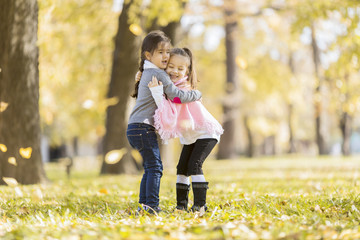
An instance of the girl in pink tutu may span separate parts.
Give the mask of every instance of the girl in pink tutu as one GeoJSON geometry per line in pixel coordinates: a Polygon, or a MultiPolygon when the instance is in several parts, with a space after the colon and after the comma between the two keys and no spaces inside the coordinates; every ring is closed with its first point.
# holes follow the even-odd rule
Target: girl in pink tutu
{"type": "MultiPolygon", "coordinates": [[[[220,136],[223,132],[223,128],[219,123],[206,109],[200,101],[185,103],[181,103],[180,98],[168,99],[164,96],[162,83],[154,77],[148,85],[158,107],[154,116],[154,125],[163,141],[166,143],[168,139],[179,137],[181,143],[183,147],[177,167],[177,173],[176,194],[177,204],[176,209],[187,211],[188,200],[188,196],[190,189],[190,177],[191,177],[194,199],[194,203],[190,210],[193,211],[198,211],[203,207],[205,211],[207,210],[206,201],[206,193],[208,188],[208,184],[203,174],[202,166],[205,160],[215,146],[220,141],[220,136]]],[[[181,90],[192,90],[196,89],[197,80],[193,64],[193,59],[191,51],[186,48],[173,48],[170,53],[170,59],[166,69],[173,83],[181,90]]]]}

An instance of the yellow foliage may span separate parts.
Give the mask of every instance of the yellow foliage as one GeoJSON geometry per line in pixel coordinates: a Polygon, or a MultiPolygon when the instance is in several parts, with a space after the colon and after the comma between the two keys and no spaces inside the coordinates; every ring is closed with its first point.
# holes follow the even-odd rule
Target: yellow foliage
{"type": "Polygon", "coordinates": [[[96,126],[103,125],[106,108],[103,104],[106,93],[108,82],[110,78],[112,53],[114,45],[113,38],[116,33],[119,13],[111,12],[113,0],[99,1],[84,0],[80,1],[66,0],[39,0],[39,18],[38,41],[40,52],[39,59],[40,97],[40,112],[42,126],[50,140],[50,144],[55,145],[68,140],[76,136],[92,141],[96,141],[96,126]]]}

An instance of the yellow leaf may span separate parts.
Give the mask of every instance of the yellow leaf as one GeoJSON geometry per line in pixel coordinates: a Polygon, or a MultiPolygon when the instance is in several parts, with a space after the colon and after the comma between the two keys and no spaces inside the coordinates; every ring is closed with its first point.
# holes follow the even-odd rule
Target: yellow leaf
{"type": "Polygon", "coordinates": [[[107,107],[109,106],[113,106],[117,104],[118,104],[119,100],[119,98],[117,97],[113,97],[111,98],[107,98],[105,101],[107,102],[105,103],[107,107]]]}
{"type": "Polygon", "coordinates": [[[113,150],[109,152],[105,155],[105,162],[108,164],[115,164],[119,162],[122,158],[123,156],[127,151],[127,149],[125,148],[123,148],[119,150],[113,150]]]}
{"type": "Polygon", "coordinates": [[[38,188],[32,192],[32,196],[31,194],[33,200],[42,200],[43,198],[43,194],[40,188],[38,188]]]}
{"type": "Polygon", "coordinates": [[[137,36],[141,35],[143,30],[142,29],[139,25],[135,24],[131,24],[129,28],[129,29],[133,34],[137,36]]]}
{"type": "Polygon", "coordinates": [[[27,159],[31,158],[32,150],[32,148],[30,147],[26,148],[20,148],[19,152],[22,157],[26,159],[27,159]]]}
{"type": "Polygon", "coordinates": [[[136,162],[140,165],[142,164],[142,159],[143,161],[141,154],[139,153],[140,152],[134,149],[132,149],[131,152],[132,157],[134,158],[136,162]]]}
{"type": "Polygon", "coordinates": [[[7,148],[6,145],[2,144],[0,144],[0,150],[3,152],[7,152],[7,148]]]}
{"type": "Polygon", "coordinates": [[[17,166],[16,158],[14,157],[9,157],[8,160],[9,163],[15,166],[17,166]]]}
{"type": "Polygon", "coordinates": [[[15,187],[15,195],[18,197],[23,197],[23,193],[19,187],[15,187]]]}
{"type": "Polygon", "coordinates": [[[108,193],[107,189],[103,188],[98,191],[103,194],[108,194],[108,193]]]}
{"type": "Polygon", "coordinates": [[[5,111],[8,106],[8,103],[2,102],[0,102],[0,112],[1,112],[5,111]]]}
{"type": "Polygon", "coordinates": [[[10,186],[17,186],[18,184],[17,180],[13,178],[5,177],[2,178],[5,183],[10,186]]]}
{"type": "Polygon", "coordinates": [[[246,69],[248,65],[245,59],[242,58],[238,56],[235,60],[237,65],[241,68],[239,69],[246,69]]]}

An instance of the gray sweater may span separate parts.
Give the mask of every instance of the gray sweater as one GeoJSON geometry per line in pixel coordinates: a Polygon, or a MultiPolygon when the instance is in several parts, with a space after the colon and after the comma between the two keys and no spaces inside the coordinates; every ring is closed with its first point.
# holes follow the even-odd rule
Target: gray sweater
{"type": "Polygon", "coordinates": [[[149,68],[144,70],[142,74],[139,86],[138,92],[138,96],[136,100],[136,103],[130,115],[128,123],[147,123],[154,126],[154,121],[153,117],[157,108],[155,101],[147,84],[152,80],[152,76],[156,76],[158,80],[162,82],[164,90],[164,92],[171,101],[176,97],[180,99],[182,103],[190,102],[198,100],[201,98],[201,94],[198,90],[184,91],[179,89],[174,85],[165,71],[160,69],[153,68],[149,68]]]}

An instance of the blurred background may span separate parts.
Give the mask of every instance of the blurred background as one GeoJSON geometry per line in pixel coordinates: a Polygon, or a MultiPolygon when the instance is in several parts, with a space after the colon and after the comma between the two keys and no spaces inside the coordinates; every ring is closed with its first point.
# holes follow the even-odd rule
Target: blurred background
{"type": "MultiPolygon", "coordinates": [[[[195,66],[200,83],[198,88],[203,93],[203,103],[223,126],[225,131],[211,157],[218,159],[238,159],[242,157],[282,156],[355,155],[360,153],[360,82],[359,78],[360,32],[360,3],[356,0],[165,0],[38,0],[39,89],[40,93],[41,153],[43,162],[59,161],[59,159],[80,157],[98,163],[102,173],[133,173],[141,170],[141,159],[128,145],[125,134],[129,112],[135,101],[129,97],[134,87],[134,76],[138,69],[141,41],[148,32],[155,29],[163,30],[171,39],[174,47],[189,47],[195,55],[195,66]]],[[[162,157],[165,167],[174,168],[181,150],[179,142],[175,139],[167,145],[162,145],[162,157]]]]}

